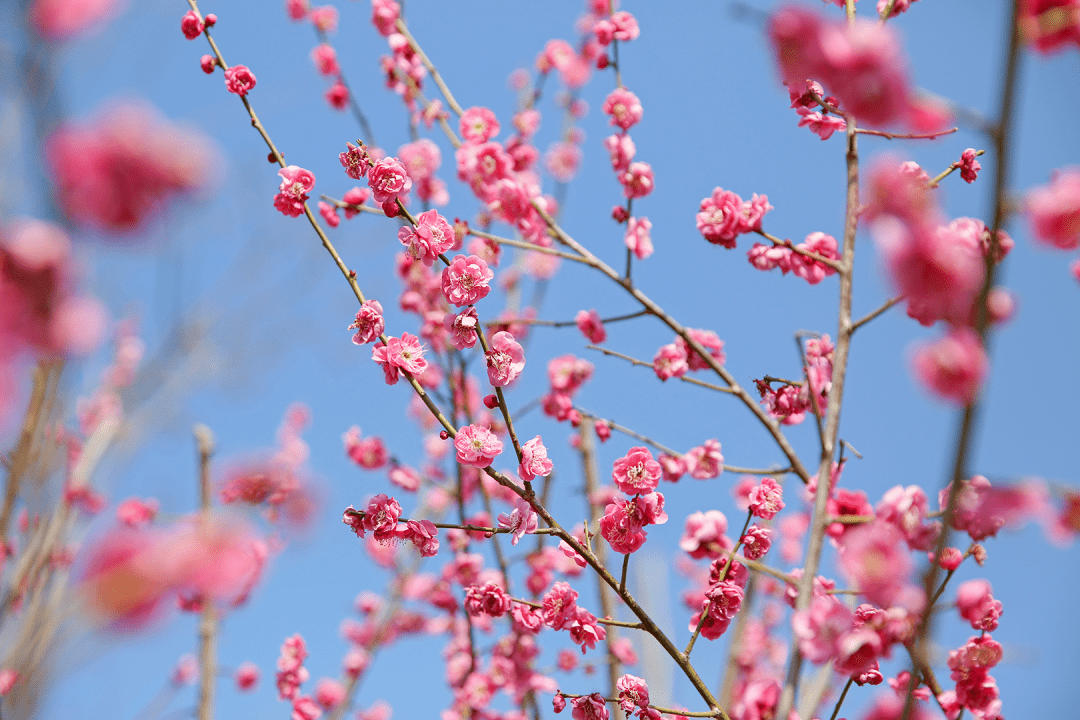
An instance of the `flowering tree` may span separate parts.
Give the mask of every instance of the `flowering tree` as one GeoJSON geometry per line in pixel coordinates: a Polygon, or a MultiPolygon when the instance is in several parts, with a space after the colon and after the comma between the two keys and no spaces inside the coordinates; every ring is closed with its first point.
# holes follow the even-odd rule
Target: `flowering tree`
{"type": "MultiPolygon", "coordinates": [[[[403,678],[406,709],[456,718],[535,718],[569,709],[575,719],[698,717],[1000,718],[1014,688],[1005,683],[1008,587],[1019,572],[996,535],[1036,520],[1059,543],[1080,529],[1080,496],[1065,483],[1019,476],[1068,477],[1073,467],[975,453],[992,373],[1008,388],[1022,384],[1024,366],[996,374],[992,339],[1026,320],[1016,309],[1044,292],[1068,318],[1080,262],[1063,254],[1080,247],[1080,176],[1064,135],[1024,189],[1015,185],[1020,66],[1028,48],[1076,63],[1080,9],[1074,0],[1021,0],[1002,10],[1004,70],[983,75],[998,97],[981,112],[919,89],[897,27],[934,9],[902,0],[740,10],[758,53],[770,59],[761,108],[712,82],[700,56],[679,74],[690,98],[719,92],[734,117],[761,116],[753,163],[717,162],[683,107],[662,144],[646,132],[652,112],[647,72],[651,13],[605,0],[587,3],[569,41],[539,35],[498,99],[459,90],[451,57],[469,50],[438,32],[443,10],[380,0],[339,9],[290,0],[278,21],[312,49],[300,76],[325,107],[303,106],[303,133],[281,121],[290,91],[244,42],[244,23],[191,1],[178,10],[187,64],[191,94],[215,98],[215,121],[256,133],[223,135],[256,191],[230,208],[301,246],[320,245],[334,310],[316,306],[302,324],[267,334],[280,354],[313,326],[333,330],[329,345],[346,359],[284,414],[273,450],[250,455],[217,450],[241,445],[219,403],[200,408],[189,472],[169,473],[192,489],[106,497],[108,460],[160,416],[152,394],[194,376],[171,356],[198,357],[190,345],[158,339],[160,355],[146,363],[137,323],[121,321],[101,380],[70,410],[60,378],[111,331],[106,307],[80,286],[70,238],[133,242],[166,228],[162,218],[192,193],[214,194],[224,151],[141,103],[114,103],[41,136],[60,224],[22,218],[5,223],[0,268],[0,410],[14,429],[0,527],[4,553],[0,710],[32,717],[55,685],[73,634],[144,633],[178,609],[197,621],[181,629],[193,654],[179,660],[159,697],[132,697],[132,713],[222,715],[264,701],[295,718],[388,717],[378,678],[403,678]],[[361,591],[336,640],[319,641],[339,620],[316,610],[320,593],[273,592],[275,565],[288,585],[361,591]],[[1037,283],[1005,289],[1001,272],[1038,243],[1056,249],[1037,283]],[[290,546],[331,517],[344,521],[318,545],[334,559],[289,566],[290,546]],[[372,66],[345,62],[356,37],[377,48],[380,89],[362,88],[372,66]],[[950,212],[945,191],[965,199],[982,189],[988,204],[982,219],[950,212]],[[874,330],[885,325],[904,343],[931,328],[906,359],[874,330]],[[682,575],[680,607],[666,611],[671,560],[682,575]],[[773,133],[802,160],[766,163],[773,133]],[[186,684],[197,684],[192,709],[166,710],[186,684]],[[396,151],[375,141],[403,122],[408,136],[396,151]],[[226,697],[221,672],[262,699],[226,697]],[[229,635],[250,614],[263,643],[229,635]],[[428,668],[398,648],[418,646],[445,666],[428,668]],[[813,201],[793,212],[792,173],[813,201]],[[326,411],[341,424],[302,435],[326,411]],[[541,118],[559,129],[541,154],[541,118]],[[943,411],[960,417],[956,430],[942,429],[943,411]]],[[[48,59],[58,43],[116,11],[110,2],[68,4],[37,0],[29,10],[28,58],[48,59]]],[[[260,276],[253,244],[224,273],[228,305],[245,278],[259,287],[259,315],[303,284],[260,276]]],[[[990,432],[1053,437],[1057,423],[1009,418],[990,432]]],[[[499,52],[461,65],[494,64],[499,52]]],[[[1077,357],[1075,337],[1057,351],[1077,357]]]]}

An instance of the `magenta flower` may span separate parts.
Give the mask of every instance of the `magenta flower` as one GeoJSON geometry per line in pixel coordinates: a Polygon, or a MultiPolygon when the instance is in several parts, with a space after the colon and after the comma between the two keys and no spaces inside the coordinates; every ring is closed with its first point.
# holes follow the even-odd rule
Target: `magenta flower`
{"type": "Polygon", "coordinates": [[[389,351],[388,346],[380,342],[373,347],[372,354],[372,360],[379,364],[384,372],[385,380],[386,384],[393,385],[397,383],[399,378],[399,368],[390,361],[389,351]]]}
{"type": "Polygon", "coordinates": [[[688,472],[692,478],[701,480],[718,477],[723,471],[723,457],[721,453],[721,444],[715,439],[709,439],[701,446],[690,449],[684,456],[688,472]]]}
{"type": "Polygon", "coordinates": [[[347,329],[357,330],[352,339],[353,343],[359,345],[370,343],[377,339],[384,332],[383,308],[377,300],[366,300],[361,306],[354,321],[347,329]]]}
{"type": "Polygon", "coordinates": [[[989,632],[997,630],[998,626],[998,621],[1003,611],[1001,601],[993,599],[990,583],[986,580],[976,579],[961,584],[957,589],[957,596],[956,605],[961,617],[970,622],[974,629],[989,632]]]}
{"type": "Polygon", "coordinates": [[[466,143],[479,144],[484,143],[499,134],[500,126],[493,111],[485,107],[473,107],[466,110],[462,115],[459,121],[459,129],[463,138],[466,143]]]}
{"type": "Polygon", "coordinates": [[[634,508],[633,504],[620,498],[605,507],[605,513],[600,520],[601,535],[608,541],[614,551],[621,554],[633,553],[643,545],[647,538],[647,534],[643,529],[640,519],[628,511],[634,508]]]}
{"type": "Polygon", "coordinates": [[[294,165],[279,169],[278,173],[282,178],[278,193],[274,198],[274,206],[284,214],[294,218],[304,213],[304,205],[308,199],[308,193],[313,189],[315,182],[315,175],[307,170],[294,165]]]}
{"type": "Polygon", "coordinates": [[[743,554],[749,559],[754,560],[758,560],[766,554],[771,546],[771,529],[762,527],[752,524],[741,538],[743,554]]]}
{"type": "MultiPolygon", "coordinates": [[[[573,642],[581,646],[583,655],[587,649],[592,649],[598,641],[603,641],[606,637],[606,630],[602,625],[598,624],[595,616],[579,606],[576,610],[575,616],[567,628],[573,642]]],[[[576,719],[578,709],[575,705],[574,715],[576,719]]],[[[608,717],[605,706],[603,718],[608,717]]]]}
{"type": "Polygon", "coordinates": [[[623,188],[624,196],[628,198],[641,198],[651,194],[655,186],[653,169],[649,163],[635,161],[630,163],[625,171],[617,177],[623,188]]]}
{"type": "Polygon", "coordinates": [[[398,198],[407,195],[412,186],[412,181],[409,177],[403,164],[395,158],[383,158],[375,162],[368,172],[368,183],[373,193],[375,201],[383,205],[395,202],[398,198]]]}
{"type": "Polygon", "coordinates": [[[640,100],[634,93],[624,88],[616,88],[606,98],[602,107],[603,112],[611,117],[610,124],[619,127],[625,131],[642,120],[643,110],[640,100]]]}
{"type": "Polygon", "coordinates": [[[256,84],[256,79],[254,75],[246,66],[240,65],[235,65],[224,71],[225,82],[228,92],[244,97],[256,84]]]}
{"type": "Polygon", "coordinates": [[[483,260],[474,255],[467,256],[457,255],[448,267],[442,269],[442,289],[447,301],[459,307],[472,304],[485,297],[490,291],[489,281],[495,276],[483,260]]]}
{"type": "Polygon", "coordinates": [[[731,549],[732,543],[725,535],[727,528],[727,520],[723,513],[717,510],[711,510],[704,513],[697,511],[686,518],[683,535],[679,542],[680,549],[689,554],[691,558],[698,559],[707,557],[713,559],[719,558],[723,552],[731,549]]]}
{"type": "Polygon", "coordinates": [[[616,687],[619,691],[618,697],[621,708],[628,717],[638,708],[644,709],[648,707],[650,699],[647,684],[643,679],[632,675],[626,674],[619,678],[616,683],[616,687]]]}
{"type": "MultiPolygon", "coordinates": [[[[511,544],[516,545],[525,534],[533,533],[538,527],[538,517],[536,512],[526,500],[519,498],[514,501],[514,509],[510,515],[503,513],[499,514],[498,519],[499,527],[510,529],[512,537],[511,544]]],[[[551,470],[551,463],[547,462],[549,474],[551,470]]],[[[538,473],[544,475],[548,473],[538,473]]]]}
{"type": "MultiPolygon", "coordinates": [[[[687,332],[692,339],[704,347],[708,353],[720,366],[726,362],[726,356],[724,352],[724,342],[712,331],[708,330],[688,328],[687,332]]],[[[692,350],[688,343],[679,335],[674,342],[687,356],[687,364],[690,370],[702,370],[709,369],[710,365],[696,351],[692,350]]]]}
{"type": "Polygon", "coordinates": [[[672,377],[681,377],[689,371],[686,352],[675,343],[671,343],[661,347],[653,358],[653,368],[658,378],[664,381],[672,377]]]}
{"type": "Polygon", "coordinates": [[[406,225],[398,230],[398,239],[407,249],[408,254],[412,257],[422,260],[425,265],[431,266],[439,255],[447,251],[454,244],[455,238],[453,229],[449,222],[435,210],[429,210],[417,216],[417,226],[406,225]]]}
{"type": "Polygon", "coordinates": [[[473,617],[484,615],[495,618],[501,617],[510,612],[512,603],[510,596],[499,586],[488,581],[483,586],[471,585],[465,588],[465,594],[464,609],[473,617]]]}
{"type": "Polygon", "coordinates": [[[342,437],[346,452],[350,459],[362,468],[369,470],[375,470],[384,466],[388,459],[388,453],[382,440],[377,437],[371,437],[361,440],[360,428],[353,425],[342,437]]]}
{"type": "Polygon", "coordinates": [[[234,680],[238,689],[242,691],[248,691],[254,688],[258,681],[260,672],[258,666],[250,662],[245,662],[240,665],[235,674],[234,680]]]}
{"type": "Polygon", "coordinates": [[[544,623],[555,630],[561,630],[568,626],[576,616],[577,610],[576,600],[579,595],[571,586],[564,582],[556,582],[542,600],[542,614],[544,623]]]}
{"type": "Polygon", "coordinates": [[[204,29],[204,24],[202,20],[193,10],[189,10],[182,18],[181,27],[183,33],[186,39],[192,40],[201,35],[204,29]]]}
{"type": "Polygon", "coordinates": [[[588,311],[584,310],[580,310],[575,317],[575,322],[578,328],[591,343],[598,344],[606,341],[607,334],[598,312],[594,308],[588,311]]]}
{"type": "Polygon", "coordinates": [[[760,483],[751,489],[749,493],[749,509],[754,516],[769,520],[775,517],[778,512],[783,509],[784,505],[782,498],[782,487],[771,477],[763,477],[760,483]]]}
{"type": "Polygon", "coordinates": [[[547,458],[547,450],[542,441],[540,436],[538,435],[521,446],[522,456],[522,461],[519,467],[519,476],[524,480],[530,481],[539,476],[546,476],[550,474],[553,468],[553,463],[547,458]]]}
{"type": "Polygon", "coordinates": [[[609,715],[604,698],[598,693],[593,693],[590,695],[571,699],[572,711],[572,717],[576,720],[608,720],[609,715]]]}
{"type": "Polygon", "coordinates": [[[627,223],[627,227],[624,237],[625,246],[640,260],[648,258],[654,250],[651,238],[651,231],[652,225],[647,217],[629,217],[627,223]]]}
{"type": "Polygon", "coordinates": [[[744,231],[743,200],[736,194],[716,187],[709,198],[702,199],[696,218],[697,229],[707,241],[732,250],[735,246],[737,236],[744,231]]]}
{"type": "Polygon", "coordinates": [[[476,332],[479,324],[476,308],[468,307],[457,313],[446,313],[443,322],[443,327],[449,334],[450,343],[458,350],[472,348],[478,340],[476,332]]]}
{"type": "Polygon", "coordinates": [[[920,347],[913,356],[912,363],[916,376],[937,395],[959,405],[966,405],[972,403],[988,371],[988,359],[976,333],[968,328],[954,328],[946,335],[933,343],[920,347]]]}
{"type": "Polygon", "coordinates": [[[493,335],[490,344],[491,351],[486,354],[487,369],[489,380],[493,387],[503,387],[513,382],[521,373],[525,365],[525,359],[522,346],[516,342],[513,335],[505,331],[500,331],[493,335]]]}
{"type": "Polygon", "coordinates": [[[423,374],[427,367],[427,362],[423,357],[425,351],[417,337],[405,332],[400,338],[392,337],[388,338],[386,353],[387,361],[393,365],[406,371],[414,377],[423,374]]]}
{"type": "Polygon", "coordinates": [[[490,466],[494,460],[503,450],[503,444],[488,428],[476,425],[467,425],[459,430],[454,442],[457,453],[457,461],[462,464],[482,469],[490,466]]]}
{"type": "Polygon", "coordinates": [[[651,452],[645,446],[639,446],[630,449],[625,456],[616,460],[613,465],[612,480],[620,490],[630,495],[651,493],[657,488],[662,472],[660,464],[654,460],[651,452]]]}
{"type": "Polygon", "coordinates": [[[1066,168],[1054,172],[1049,185],[1036,188],[1029,192],[1025,200],[1025,210],[1029,220],[1032,233],[1038,240],[1063,250],[1073,250],[1080,246],[1080,168],[1066,168]]]}
{"type": "MultiPolygon", "coordinates": [[[[365,148],[352,145],[351,143],[347,143],[347,151],[343,152],[339,154],[339,162],[345,168],[347,176],[353,179],[358,180],[367,175],[369,168],[368,162],[369,158],[365,148]]],[[[352,202],[349,199],[345,202],[352,202]]]]}
{"type": "Polygon", "coordinates": [[[636,153],[636,145],[628,134],[623,133],[609,136],[603,140],[604,146],[609,151],[613,171],[622,172],[626,171],[633,159],[636,153]]]}

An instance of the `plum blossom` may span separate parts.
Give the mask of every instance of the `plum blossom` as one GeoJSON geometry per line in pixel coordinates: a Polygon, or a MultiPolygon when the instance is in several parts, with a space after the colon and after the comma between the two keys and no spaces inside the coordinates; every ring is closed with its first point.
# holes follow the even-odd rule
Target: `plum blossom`
{"type": "Polygon", "coordinates": [[[442,270],[441,279],[443,294],[450,303],[459,307],[470,305],[487,296],[490,291],[489,281],[494,277],[494,273],[488,267],[486,262],[474,255],[466,256],[457,254],[450,265],[442,270]]]}
{"type": "Polygon", "coordinates": [[[360,427],[352,426],[342,437],[346,452],[350,459],[359,466],[367,470],[375,470],[384,466],[388,459],[388,453],[382,440],[376,436],[361,439],[360,427]]]}
{"type": "Polygon", "coordinates": [[[606,340],[607,334],[599,314],[594,308],[590,310],[580,310],[575,317],[575,322],[578,328],[592,344],[598,344],[602,343],[606,340]]]}
{"type": "Polygon", "coordinates": [[[296,217],[304,213],[304,206],[315,183],[315,175],[307,170],[294,165],[290,165],[277,171],[282,180],[278,192],[274,198],[274,207],[287,216],[296,217]]]}
{"type": "Polygon", "coordinates": [[[490,342],[490,351],[486,355],[489,381],[493,387],[503,387],[512,383],[521,373],[525,365],[525,360],[523,348],[515,339],[511,333],[501,330],[493,335],[490,342]]]}
{"type": "Polygon", "coordinates": [[[204,25],[203,21],[193,10],[189,10],[182,18],[181,27],[183,33],[186,39],[192,40],[201,35],[204,29],[204,25]]]}
{"type": "Polygon", "coordinates": [[[968,148],[962,153],[960,161],[955,162],[953,166],[960,170],[962,179],[969,184],[975,181],[978,173],[981,169],[981,165],[978,161],[976,151],[972,148],[968,148]]]}
{"type": "Polygon", "coordinates": [[[912,359],[913,368],[918,378],[936,394],[958,405],[968,405],[973,401],[988,371],[988,359],[977,334],[969,328],[954,328],[947,335],[932,343],[921,347],[916,351],[912,359]]]}
{"type": "MultiPolygon", "coordinates": [[[[1027,194],[1024,205],[1033,235],[1042,242],[1063,250],[1073,250],[1080,247],[1080,168],[1066,168],[1057,171],[1053,174],[1049,185],[1036,188],[1027,194]]],[[[1080,20],[1077,20],[1078,33],[1080,35],[1080,20]]]]}
{"type": "Polygon", "coordinates": [[[416,227],[409,225],[401,227],[398,231],[398,239],[406,248],[409,256],[422,260],[425,265],[431,266],[439,255],[449,250],[454,243],[455,239],[453,228],[446,219],[434,209],[418,214],[416,227]]]}
{"type": "Polygon", "coordinates": [[[970,622],[974,629],[990,632],[997,630],[998,626],[998,620],[1003,612],[1001,601],[993,599],[990,583],[985,580],[978,579],[962,583],[957,589],[957,598],[956,603],[961,617],[970,622]]]}
{"type": "Polygon", "coordinates": [[[462,138],[468,143],[479,144],[484,143],[499,134],[500,126],[494,113],[486,107],[473,107],[466,110],[462,115],[459,121],[459,128],[462,138]]]}
{"type": "Polygon", "coordinates": [[[652,224],[647,217],[630,217],[627,222],[627,228],[624,236],[624,240],[627,247],[640,260],[648,258],[654,251],[651,239],[651,232],[652,224]]]}
{"type": "Polygon", "coordinates": [[[459,430],[454,442],[457,453],[457,461],[463,465],[467,465],[481,469],[489,467],[494,460],[503,450],[503,444],[488,428],[476,425],[467,425],[459,430]]]}
{"type": "Polygon", "coordinates": [[[755,516],[767,520],[773,519],[779,511],[783,509],[784,505],[782,498],[782,489],[773,477],[763,477],[760,484],[754,486],[749,493],[750,512],[755,516]]]}
{"type": "Polygon", "coordinates": [[[450,343],[457,349],[461,350],[472,348],[477,341],[477,328],[479,324],[477,310],[473,307],[468,307],[457,313],[446,313],[443,322],[443,327],[449,334],[450,343]]]}
{"type": "Polygon", "coordinates": [[[576,720],[608,720],[609,716],[605,699],[598,693],[593,693],[589,695],[571,699],[572,711],[572,717],[576,720]]]}
{"type": "Polygon", "coordinates": [[[612,474],[612,479],[619,489],[630,495],[651,493],[657,488],[662,472],[660,464],[655,461],[649,449],[643,446],[638,446],[630,449],[626,455],[618,459],[614,463],[612,474]]]}
{"type": "Polygon", "coordinates": [[[661,347],[654,356],[653,363],[654,372],[660,380],[665,381],[672,377],[681,377],[689,371],[688,359],[685,350],[675,343],[671,343],[661,347]]]}
{"type": "Polygon", "coordinates": [[[253,73],[244,65],[235,65],[224,71],[225,84],[229,92],[243,97],[255,87],[256,83],[256,79],[253,73]]]}
{"type": "Polygon", "coordinates": [[[713,559],[719,558],[722,552],[729,551],[732,545],[730,540],[725,535],[727,528],[727,520],[723,513],[718,510],[711,510],[703,513],[699,511],[688,516],[685,523],[684,533],[679,543],[680,549],[689,554],[691,558],[698,559],[707,557],[713,559]]]}
{"type": "Polygon", "coordinates": [[[376,300],[366,300],[362,304],[356,315],[354,322],[349,325],[348,329],[357,331],[352,338],[353,343],[359,345],[365,344],[375,341],[384,331],[385,326],[382,305],[376,300]]]}
{"type": "MultiPolygon", "coordinates": [[[[618,175],[618,179],[623,187],[623,195],[628,198],[641,198],[650,194],[655,186],[653,169],[649,163],[635,161],[630,163],[625,171],[618,175]]],[[[651,224],[646,230],[651,228],[651,224]]]]}
{"type": "Polygon", "coordinates": [[[602,109],[604,113],[610,116],[610,124],[620,127],[624,131],[641,121],[643,114],[643,109],[640,101],[634,93],[624,88],[616,88],[608,95],[603,104],[602,109]]]}
{"type": "Polygon", "coordinates": [[[538,435],[521,446],[522,460],[519,469],[519,475],[523,480],[531,481],[537,476],[546,476],[550,474],[553,468],[553,463],[547,458],[547,450],[542,441],[540,436],[538,435]]]}
{"type": "Polygon", "coordinates": [[[368,184],[373,194],[375,201],[384,206],[406,196],[411,189],[413,183],[402,163],[395,158],[383,158],[376,161],[368,171],[368,184]]]}
{"type": "Polygon", "coordinates": [[[684,456],[687,470],[691,477],[701,480],[718,477],[723,471],[723,456],[721,452],[721,445],[717,439],[709,439],[703,445],[690,449],[684,456]]]}
{"type": "MultiPolygon", "coordinates": [[[[510,543],[515,546],[524,535],[535,532],[538,527],[538,515],[529,503],[522,498],[516,498],[514,505],[514,510],[508,515],[504,513],[499,514],[498,519],[499,527],[510,529],[512,538],[510,543]]],[[[550,462],[548,462],[548,472],[550,472],[550,462]]]]}

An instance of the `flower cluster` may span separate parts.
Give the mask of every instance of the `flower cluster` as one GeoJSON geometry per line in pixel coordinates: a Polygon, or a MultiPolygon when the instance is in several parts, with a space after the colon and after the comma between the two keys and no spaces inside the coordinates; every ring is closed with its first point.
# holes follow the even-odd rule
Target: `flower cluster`
{"type": "Polygon", "coordinates": [[[773,208],[768,202],[767,196],[754,194],[751,200],[743,201],[736,193],[716,187],[710,196],[702,200],[696,218],[697,229],[708,242],[730,249],[734,249],[738,235],[761,231],[763,216],[773,208]]]}

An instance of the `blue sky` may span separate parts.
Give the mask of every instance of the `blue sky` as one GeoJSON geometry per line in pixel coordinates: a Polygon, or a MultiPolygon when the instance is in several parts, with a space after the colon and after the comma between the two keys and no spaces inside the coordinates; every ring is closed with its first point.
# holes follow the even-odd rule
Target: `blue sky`
{"type": "MultiPolygon", "coordinates": [[[[156,495],[169,513],[187,513],[197,501],[190,425],[200,421],[214,428],[223,460],[269,445],[287,405],[300,400],[312,409],[310,470],[325,500],[316,528],[278,556],[250,604],[225,623],[220,646],[222,664],[254,660],[265,671],[262,685],[247,697],[222,684],[219,717],[287,716],[272,687],[272,666],[282,639],[299,631],[308,639],[312,677],[335,676],[346,645],[336,631],[357,592],[386,583],[339,520],[342,508],[391,489],[383,473],[364,473],[345,459],[339,436],[352,424],[382,436],[403,463],[421,463],[420,434],[405,416],[407,387],[386,387],[366,351],[348,342],[355,300],[305,222],[284,217],[270,203],[279,181],[238,100],[197,66],[206,44],[185,41],[178,28],[186,3],[134,2],[113,24],[59,51],[59,92],[66,115],[85,116],[108,98],[139,96],[216,138],[225,160],[211,192],[157,222],[142,245],[114,246],[89,236],[82,250],[87,284],[118,315],[137,312],[153,355],[182,317],[198,341],[169,376],[172,389],[148,399],[138,437],[120,447],[103,468],[102,483],[113,498],[156,495]]],[[[747,237],[734,252],[706,244],[693,227],[697,203],[715,187],[770,196],[766,230],[797,242],[814,230],[841,236],[844,168],[841,137],[824,142],[797,126],[755,14],[737,17],[728,3],[628,3],[643,28],[641,38],[621,48],[623,80],[645,105],[644,120],[632,133],[640,159],[653,164],[657,189],[634,208],[651,219],[656,254],[634,268],[634,281],[685,325],[714,329],[725,341],[729,368],[740,382],[799,371],[792,338],[799,329],[835,334],[836,278],[811,287],[797,278],[757,272],[746,261],[747,237]]],[[[1034,244],[1019,216],[1008,227],[1018,244],[1003,268],[1003,282],[1018,295],[1018,316],[993,339],[993,365],[970,468],[997,481],[1038,475],[1059,486],[1080,486],[1073,457],[1080,393],[1069,372],[1080,363],[1080,288],[1066,270],[1070,257],[1034,244]]],[[[894,484],[920,484],[934,497],[949,470],[958,414],[917,387],[907,367],[912,342],[936,335],[894,309],[855,336],[841,435],[864,455],[846,469],[843,482],[877,499],[894,484]]],[[[1006,661],[996,671],[1008,716],[1062,716],[1073,703],[1069,677],[1080,662],[1080,625],[1071,621],[1076,550],[1051,547],[1035,527],[988,541],[989,563],[978,574],[966,567],[959,579],[987,576],[1006,611],[996,638],[1007,647],[1006,661]]],[[[286,159],[315,172],[318,192],[339,196],[355,184],[342,173],[336,154],[359,132],[348,115],[331,111],[321,99],[326,86],[308,58],[316,37],[309,26],[289,22],[279,4],[238,0],[200,8],[219,15],[214,35],[229,63],[248,65],[259,79],[250,99],[286,159]]],[[[580,394],[581,405],[683,451],[715,436],[732,465],[767,466],[783,459],[743,406],[684,384],[660,384],[650,372],[589,352],[578,331],[538,328],[530,341],[526,374],[507,396],[515,408],[544,392],[546,360],[571,351],[597,364],[596,377],[580,394]]],[[[464,106],[487,105],[507,128],[516,102],[506,78],[514,68],[528,67],[549,38],[573,39],[579,2],[408,1],[408,24],[464,106]]],[[[923,0],[896,21],[917,85],[987,117],[997,105],[1006,8],[999,0],[923,0]]],[[[82,635],[60,659],[61,678],[42,718],[134,717],[165,681],[176,658],[196,645],[193,618],[178,618],[151,633],[120,638],[82,635]]],[[[1080,163],[1078,53],[1071,50],[1049,58],[1029,55],[1022,62],[1011,187],[1018,191],[1046,182],[1052,168],[1080,163]]],[[[563,207],[563,227],[610,263],[622,263],[622,232],[608,214],[621,197],[600,142],[610,132],[599,108],[614,79],[602,72],[586,87],[585,161],[563,207]]],[[[392,151],[408,140],[405,112],[377,73],[385,42],[369,24],[370,4],[340,2],[340,31],[333,37],[343,68],[383,147],[392,151]]],[[[385,698],[400,718],[435,714],[448,703],[438,641],[408,640],[379,655],[361,689],[360,705],[385,698]]],[[[329,232],[368,296],[383,301],[389,333],[416,332],[415,320],[396,310],[399,285],[389,270],[398,246],[395,223],[363,215],[329,232]]],[[[728,476],[667,487],[669,524],[651,531],[639,577],[670,587],[671,623],[684,640],[687,616],[676,599],[683,580],[667,576],[684,516],[697,509],[721,509],[736,523],[728,476]]],[[[592,306],[607,317],[638,309],[619,289],[568,263],[548,289],[540,317],[562,321],[592,306]]],[[[568,525],[583,512],[577,459],[566,443],[567,429],[533,411],[519,425],[521,436],[543,435],[559,474],[558,516],[568,525]]],[[[893,152],[937,174],[969,147],[991,150],[977,130],[963,128],[935,143],[861,139],[862,158],[893,152]]],[[[855,315],[861,317],[892,295],[869,237],[861,232],[856,252],[855,315]]],[[[993,157],[989,152],[974,186],[951,176],[940,190],[948,215],[987,218],[993,157]]],[[[607,347],[647,360],[672,334],[653,320],[610,326],[607,347]]],[[[454,180],[452,149],[440,134],[430,135],[443,149],[441,176],[451,185],[446,216],[472,217],[478,202],[454,180]]],[[[542,152],[556,139],[561,120],[549,83],[537,145],[542,152]]],[[[724,642],[696,649],[701,676],[718,685],[724,642]]],[[[804,458],[816,458],[816,434],[810,422],[788,432],[804,458]]],[[[92,388],[102,363],[88,360],[70,380],[73,392],[92,388]]],[[[947,650],[969,637],[950,612],[938,636],[947,650]]],[[[28,184],[19,206],[39,214],[36,171],[26,158],[28,184]]],[[[617,436],[601,448],[602,468],[636,443],[617,436]]],[[[599,679],[558,676],[568,693],[599,689],[599,679]]],[[[689,684],[674,682],[675,701],[694,703],[689,684]]],[[[566,637],[545,641],[547,666],[566,637]]],[[[873,694],[863,690],[848,701],[854,709],[873,694]]],[[[502,309],[494,294],[482,315],[502,309]]],[[[172,708],[193,705],[190,689],[172,708]]]]}

